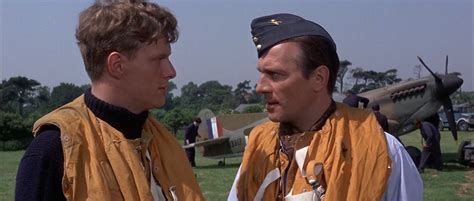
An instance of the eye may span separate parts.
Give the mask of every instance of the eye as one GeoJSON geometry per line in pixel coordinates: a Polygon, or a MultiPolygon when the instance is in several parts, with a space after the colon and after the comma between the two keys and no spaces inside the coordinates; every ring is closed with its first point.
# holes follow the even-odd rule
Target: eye
{"type": "Polygon", "coordinates": [[[167,56],[162,56],[157,59],[158,61],[162,61],[168,58],[167,56]]]}
{"type": "Polygon", "coordinates": [[[269,72],[267,72],[267,74],[271,80],[277,81],[280,80],[284,79],[284,75],[280,73],[271,71],[269,72]]]}

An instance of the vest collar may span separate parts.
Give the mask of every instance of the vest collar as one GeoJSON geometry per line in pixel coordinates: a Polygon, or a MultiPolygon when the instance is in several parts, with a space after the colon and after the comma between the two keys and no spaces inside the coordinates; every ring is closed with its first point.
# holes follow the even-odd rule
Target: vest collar
{"type": "Polygon", "coordinates": [[[133,139],[141,137],[141,134],[144,123],[148,116],[148,111],[144,111],[138,114],[133,113],[124,108],[110,104],[97,98],[91,92],[90,87],[85,93],[84,98],[86,106],[93,112],[95,116],[106,122],[119,131],[128,139],[133,139]]]}

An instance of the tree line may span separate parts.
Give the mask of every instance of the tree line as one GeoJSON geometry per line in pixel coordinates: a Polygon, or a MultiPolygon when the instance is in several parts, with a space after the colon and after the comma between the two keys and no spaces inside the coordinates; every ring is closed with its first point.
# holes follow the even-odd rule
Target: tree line
{"type": "MultiPolygon", "coordinates": [[[[69,102],[84,93],[91,86],[86,84],[80,86],[70,83],[61,83],[51,89],[35,80],[20,76],[3,80],[0,84],[0,150],[12,150],[25,148],[32,139],[31,127],[37,119],[58,107],[69,102]]],[[[237,84],[235,88],[229,85],[222,84],[215,80],[211,80],[200,84],[190,82],[181,87],[179,96],[173,93],[177,88],[176,84],[170,81],[165,105],[159,109],[151,110],[150,114],[155,116],[174,133],[191,122],[201,109],[208,108],[217,114],[226,113],[235,113],[235,108],[241,104],[253,104],[242,112],[263,112],[263,97],[256,92],[256,84],[251,84],[250,80],[245,80],[237,84]]],[[[397,69],[392,69],[382,72],[378,72],[371,70],[365,70],[360,67],[350,69],[351,61],[341,61],[340,69],[337,75],[335,92],[343,92],[349,89],[357,93],[362,92],[400,82],[402,79],[397,76],[397,69]]]]}
{"type": "MultiPolygon", "coordinates": [[[[0,150],[13,150],[25,148],[32,139],[31,128],[35,121],[42,116],[55,109],[71,101],[85,92],[91,85],[84,85],[80,86],[70,83],[61,83],[51,89],[47,86],[41,85],[38,81],[21,76],[4,79],[0,84],[0,150]]],[[[228,85],[224,85],[214,80],[203,83],[199,85],[192,82],[188,83],[182,87],[180,96],[174,96],[173,91],[177,89],[176,83],[170,82],[166,99],[166,103],[162,108],[152,110],[150,114],[155,116],[171,130],[176,133],[178,129],[190,123],[200,110],[204,108],[209,108],[217,114],[222,113],[232,113],[234,108],[241,104],[256,104],[258,107],[249,107],[245,112],[259,112],[263,111],[262,98],[255,90],[255,86],[252,87],[249,80],[245,80],[239,83],[235,89],[228,85]]]]}

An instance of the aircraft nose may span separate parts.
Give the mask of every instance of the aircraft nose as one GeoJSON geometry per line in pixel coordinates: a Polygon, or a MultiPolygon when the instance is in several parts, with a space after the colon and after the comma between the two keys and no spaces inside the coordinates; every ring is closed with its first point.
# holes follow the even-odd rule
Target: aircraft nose
{"type": "Polygon", "coordinates": [[[463,80],[455,75],[446,75],[442,77],[442,81],[444,86],[444,90],[439,94],[448,95],[449,95],[453,93],[458,89],[459,89],[462,84],[463,84],[463,80]]]}

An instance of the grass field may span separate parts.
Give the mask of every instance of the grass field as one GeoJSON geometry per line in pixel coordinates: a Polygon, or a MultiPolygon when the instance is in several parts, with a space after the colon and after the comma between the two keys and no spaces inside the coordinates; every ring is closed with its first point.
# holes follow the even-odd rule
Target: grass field
{"type": "MultiPolygon", "coordinates": [[[[435,170],[427,169],[422,175],[424,183],[424,200],[474,200],[474,169],[458,165],[455,163],[446,163],[443,171],[439,172],[435,170]]],[[[197,155],[196,159],[198,167],[195,168],[195,172],[202,190],[207,201],[219,201],[226,200],[228,192],[231,186],[241,160],[241,158],[236,158],[226,159],[226,165],[222,167],[217,165],[218,161],[204,158],[197,155]]],[[[14,152],[0,152],[0,201],[8,201],[13,200],[13,196],[15,181],[15,177],[19,161],[24,151],[16,151],[14,152]]],[[[448,132],[442,132],[442,144],[443,160],[446,162],[456,158],[458,147],[448,132]]],[[[407,145],[420,147],[420,136],[418,131],[401,137],[402,141],[407,145]]],[[[459,141],[470,139],[474,139],[474,132],[461,132],[459,135],[459,141]]]]}

